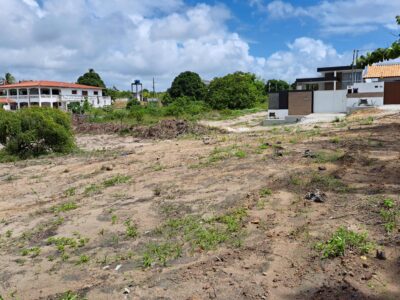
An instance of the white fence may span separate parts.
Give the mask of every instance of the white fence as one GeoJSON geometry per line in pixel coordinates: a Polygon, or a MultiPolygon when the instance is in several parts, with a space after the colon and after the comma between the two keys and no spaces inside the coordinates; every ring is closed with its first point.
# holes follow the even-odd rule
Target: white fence
{"type": "Polygon", "coordinates": [[[314,91],[314,113],[341,113],[346,112],[347,108],[347,90],[339,90],[333,91],[314,91]]]}

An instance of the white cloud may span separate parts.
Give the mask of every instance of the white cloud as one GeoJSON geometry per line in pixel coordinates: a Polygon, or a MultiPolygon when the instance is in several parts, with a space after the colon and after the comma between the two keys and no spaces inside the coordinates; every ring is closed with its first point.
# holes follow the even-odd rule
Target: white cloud
{"type": "Polygon", "coordinates": [[[292,80],[299,76],[315,75],[315,67],[348,63],[344,55],[337,53],[333,47],[325,44],[321,41],[308,38],[300,38],[289,44],[287,50],[277,52],[267,58],[250,55],[250,45],[238,34],[229,30],[226,23],[232,15],[226,6],[201,4],[194,6],[188,6],[181,0],[146,1],[128,0],[103,1],[97,0],[42,0],[40,7],[35,0],[14,0],[3,3],[0,12],[0,34],[1,38],[0,51],[0,73],[11,72],[19,79],[40,79],[73,81],[89,68],[93,68],[100,73],[108,85],[128,89],[133,79],[142,79],[147,87],[151,86],[152,76],[156,78],[158,89],[166,89],[174,77],[182,71],[191,70],[199,73],[203,78],[208,79],[238,70],[253,72],[265,78],[280,78],[292,80]]]}
{"type": "Polygon", "coordinates": [[[330,45],[324,43],[323,41],[314,39],[307,37],[301,37],[296,39],[293,43],[288,44],[288,50],[284,51],[279,51],[273,54],[266,60],[265,67],[265,74],[268,79],[273,77],[290,81],[294,81],[294,78],[313,77],[318,75],[316,71],[318,67],[348,65],[351,63],[351,53],[339,53],[330,45]]]}
{"type": "Polygon", "coordinates": [[[329,34],[356,34],[369,32],[377,30],[381,25],[391,29],[395,28],[395,16],[400,12],[400,1],[374,0],[357,0],[349,1],[345,0],[323,1],[316,5],[304,6],[300,6],[296,7],[287,2],[279,0],[275,0],[266,4],[261,0],[256,0],[258,8],[262,11],[267,11],[271,18],[275,18],[307,17],[315,19],[321,26],[321,32],[329,34]]]}

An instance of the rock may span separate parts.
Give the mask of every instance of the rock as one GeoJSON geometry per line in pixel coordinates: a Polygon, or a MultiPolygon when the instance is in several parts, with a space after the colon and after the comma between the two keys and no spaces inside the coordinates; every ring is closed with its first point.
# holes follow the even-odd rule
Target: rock
{"type": "Polygon", "coordinates": [[[103,165],[101,168],[102,171],[112,171],[113,170],[113,166],[111,165],[103,165]]]}
{"type": "Polygon", "coordinates": [[[110,266],[106,265],[108,266],[104,266],[103,269],[104,270],[109,270],[110,268],[110,266]]]}
{"type": "Polygon", "coordinates": [[[254,218],[256,219],[251,220],[251,224],[259,224],[260,223],[260,219],[258,218],[254,218]]]}
{"type": "Polygon", "coordinates": [[[209,145],[211,142],[211,138],[207,136],[204,136],[202,140],[205,145],[209,145]]]}
{"type": "Polygon", "coordinates": [[[366,263],[364,263],[362,264],[363,268],[369,268],[369,265],[366,263]]]}
{"type": "Polygon", "coordinates": [[[130,290],[127,288],[125,288],[123,294],[130,294],[130,290]]]}
{"type": "Polygon", "coordinates": [[[122,266],[121,264],[119,265],[117,265],[115,269],[115,271],[119,271],[122,266]]]}
{"type": "Polygon", "coordinates": [[[318,169],[320,171],[325,171],[328,169],[324,166],[319,166],[318,169]]]}
{"type": "Polygon", "coordinates": [[[306,201],[307,200],[313,201],[319,203],[324,203],[326,200],[326,194],[322,192],[317,189],[316,190],[308,193],[307,194],[305,197],[306,201]]]}
{"type": "Polygon", "coordinates": [[[316,158],[316,156],[312,151],[307,149],[308,150],[305,150],[303,157],[308,158],[316,158]]]}
{"type": "Polygon", "coordinates": [[[388,259],[386,257],[386,255],[384,251],[376,250],[376,258],[380,260],[384,260],[388,259]]]}
{"type": "Polygon", "coordinates": [[[367,259],[367,257],[365,256],[361,256],[360,259],[366,261],[367,259]]]}
{"type": "Polygon", "coordinates": [[[66,169],[62,172],[67,173],[71,172],[70,171],[69,169],[66,169]]]}

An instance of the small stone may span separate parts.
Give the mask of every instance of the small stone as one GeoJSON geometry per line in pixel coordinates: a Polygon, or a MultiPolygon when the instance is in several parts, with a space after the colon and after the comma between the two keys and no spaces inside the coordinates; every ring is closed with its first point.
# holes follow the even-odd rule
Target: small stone
{"type": "Polygon", "coordinates": [[[369,268],[369,265],[366,263],[364,263],[362,264],[363,268],[369,268]]]}
{"type": "Polygon", "coordinates": [[[66,169],[62,172],[67,173],[71,172],[70,171],[69,169],[66,169]]]}
{"type": "Polygon", "coordinates": [[[104,270],[109,270],[110,268],[110,266],[106,265],[108,266],[104,266],[103,269],[104,270]]]}
{"type": "Polygon", "coordinates": [[[386,255],[384,251],[376,250],[376,258],[380,260],[384,260],[388,259],[386,257],[386,255]]]}
{"type": "Polygon", "coordinates": [[[121,264],[119,265],[117,265],[115,269],[115,271],[119,271],[122,266],[121,264]]]}
{"type": "Polygon", "coordinates": [[[260,223],[260,219],[258,218],[251,220],[251,224],[259,224],[260,223]]]}
{"type": "Polygon", "coordinates": [[[103,165],[101,168],[102,171],[112,171],[113,170],[113,166],[109,165],[103,165]]]}
{"type": "Polygon", "coordinates": [[[125,288],[123,294],[130,294],[130,290],[127,288],[125,288]]]}
{"type": "Polygon", "coordinates": [[[325,171],[328,169],[324,166],[320,166],[318,167],[319,171],[325,171]]]}
{"type": "Polygon", "coordinates": [[[262,274],[263,276],[267,276],[268,275],[267,272],[263,272],[262,274]]]}
{"type": "Polygon", "coordinates": [[[360,259],[363,260],[367,260],[367,257],[365,256],[361,256],[360,259]]]}

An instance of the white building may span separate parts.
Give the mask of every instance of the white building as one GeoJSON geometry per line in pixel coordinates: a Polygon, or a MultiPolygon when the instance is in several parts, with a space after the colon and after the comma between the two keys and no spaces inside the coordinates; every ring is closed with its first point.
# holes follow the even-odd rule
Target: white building
{"type": "Polygon", "coordinates": [[[82,103],[87,99],[93,107],[102,107],[111,105],[111,97],[103,96],[102,88],[78,84],[52,81],[23,81],[19,83],[4,85],[0,85],[0,99],[9,99],[16,102],[10,105],[13,110],[18,109],[22,107],[39,106],[55,107],[67,110],[68,104],[73,103],[82,103]]]}

